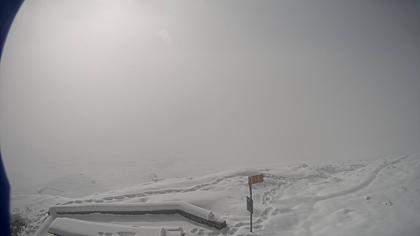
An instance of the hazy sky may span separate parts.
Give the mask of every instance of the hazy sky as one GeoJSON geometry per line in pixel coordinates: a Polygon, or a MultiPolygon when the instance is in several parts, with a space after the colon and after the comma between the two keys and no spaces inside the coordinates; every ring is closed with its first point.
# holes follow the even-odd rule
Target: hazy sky
{"type": "Polygon", "coordinates": [[[231,168],[237,161],[246,164],[335,161],[370,158],[386,155],[420,152],[420,1],[238,1],[201,1],[29,0],[24,3],[13,24],[6,43],[0,66],[0,141],[7,170],[14,188],[24,192],[34,179],[45,182],[50,178],[89,170],[90,166],[102,166],[105,173],[118,163],[127,168],[145,169],[145,163],[152,160],[169,170],[178,168],[177,160],[183,164],[206,163],[206,171],[231,168]]]}

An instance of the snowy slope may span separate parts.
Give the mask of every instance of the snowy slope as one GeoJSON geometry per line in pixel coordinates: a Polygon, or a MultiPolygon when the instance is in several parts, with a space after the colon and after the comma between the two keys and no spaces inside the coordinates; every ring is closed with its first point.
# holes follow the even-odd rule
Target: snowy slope
{"type": "Polygon", "coordinates": [[[396,158],[378,160],[370,163],[314,166],[304,164],[291,166],[272,166],[268,169],[246,169],[236,170],[193,178],[189,177],[182,178],[166,179],[145,183],[119,190],[91,195],[79,198],[67,198],[43,194],[33,195],[12,195],[12,207],[30,218],[32,222],[23,235],[32,235],[35,229],[46,219],[48,207],[56,205],[67,205],[89,203],[157,203],[163,201],[185,201],[218,213],[227,221],[228,227],[220,231],[185,221],[181,218],[155,217],[148,217],[118,219],[94,215],[77,218],[83,220],[123,224],[149,226],[163,225],[174,226],[182,226],[189,235],[249,235],[249,215],[246,209],[245,198],[248,194],[247,176],[259,173],[265,174],[265,183],[254,185],[254,232],[258,235],[374,235],[388,236],[399,235],[416,236],[420,235],[420,153],[396,158]]]}

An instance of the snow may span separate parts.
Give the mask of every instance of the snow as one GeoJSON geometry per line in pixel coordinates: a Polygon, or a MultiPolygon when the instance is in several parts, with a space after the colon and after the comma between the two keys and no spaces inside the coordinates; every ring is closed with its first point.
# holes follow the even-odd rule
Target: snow
{"type": "MultiPolygon", "coordinates": [[[[96,236],[101,235],[105,236],[110,235],[116,235],[121,236],[125,235],[130,236],[160,236],[162,231],[165,230],[161,227],[141,227],[123,226],[112,224],[99,223],[93,222],[83,221],[75,219],[65,218],[56,218],[52,223],[49,229],[49,233],[58,235],[63,236],[96,236]]],[[[178,235],[182,235],[180,232],[178,235]]]]}
{"type": "Polygon", "coordinates": [[[164,202],[173,202],[184,201],[210,211],[197,213],[209,217],[209,212],[216,212],[215,218],[226,220],[227,228],[220,230],[203,226],[176,216],[129,216],[119,217],[94,214],[81,216],[76,215],[70,218],[92,222],[141,227],[181,226],[188,235],[235,235],[240,236],[249,234],[249,214],[246,210],[245,198],[249,193],[246,176],[260,173],[265,176],[264,183],[253,185],[254,206],[253,227],[255,235],[293,235],[298,236],[315,235],[364,235],[391,236],[395,235],[412,236],[420,236],[420,153],[406,156],[393,158],[384,158],[367,163],[312,165],[303,164],[286,166],[281,165],[255,169],[239,169],[197,177],[189,177],[162,179],[108,192],[98,193],[76,198],[69,198],[44,194],[12,195],[12,207],[31,219],[30,227],[21,235],[31,235],[48,217],[47,208],[58,209],[62,206],[77,207],[98,204],[102,206],[118,205],[124,208],[124,204],[136,204],[146,206],[158,206],[164,202]]]}
{"type": "Polygon", "coordinates": [[[119,214],[119,212],[130,213],[150,211],[171,210],[180,210],[187,213],[201,218],[207,220],[216,221],[220,223],[225,221],[219,216],[213,212],[193,205],[185,202],[179,201],[171,201],[169,202],[148,203],[132,204],[134,203],[115,204],[110,203],[94,204],[83,204],[68,206],[54,206],[49,209],[49,214],[54,217],[57,217],[61,215],[65,215],[77,213],[79,214],[103,212],[119,214]]]}

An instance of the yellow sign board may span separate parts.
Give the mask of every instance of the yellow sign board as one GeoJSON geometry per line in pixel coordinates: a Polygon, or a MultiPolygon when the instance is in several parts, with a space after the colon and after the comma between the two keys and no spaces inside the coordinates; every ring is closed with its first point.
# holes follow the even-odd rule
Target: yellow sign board
{"type": "Polygon", "coordinates": [[[248,181],[251,186],[251,184],[262,183],[264,181],[264,177],[261,173],[261,175],[257,175],[251,176],[248,177],[248,181]]]}

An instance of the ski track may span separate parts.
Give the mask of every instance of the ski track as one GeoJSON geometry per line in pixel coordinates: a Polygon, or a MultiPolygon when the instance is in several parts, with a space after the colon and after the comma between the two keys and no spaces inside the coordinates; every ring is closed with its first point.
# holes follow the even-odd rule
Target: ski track
{"type": "MultiPolygon", "coordinates": [[[[388,166],[396,164],[410,156],[406,155],[389,162],[385,161],[373,170],[367,178],[357,185],[344,190],[322,196],[311,196],[283,199],[279,201],[282,204],[273,204],[272,201],[287,187],[300,180],[316,178],[329,178],[323,173],[301,176],[281,176],[267,173],[265,169],[262,173],[267,180],[271,179],[274,186],[267,189],[267,185],[261,188],[265,190],[262,195],[262,203],[265,207],[259,216],[253,218],[253,228],[257,231],[264,230],[264,225],[269,221],[271,217],[284,213],[293,214],[297,220],[291,227],[299,227],[305,232],[304,235],[312,236],[310,221],[306,220],[311,214],[314,206],[317,202],[343,196],[354,193],[370,185],[381,171],[388,166]],[[291,209],[298,205],[305,205],[299,209],[291,209]]],[[[207,190],[224,181],[239,177],[245,177],[249,175],[250,171],[243,171],[221,177],[216,177],[215,180],[204,183],[194,185],[190,187],[178,188],[171,188],[145,191],[134,193],[122,194],[97,198],[82,199],[78,199],[55,205],[63,205],[87,203],[103,203],[120,201],[126,199],[136,199],[139,201],[147,201],[147,196],[160,194],[179,193],[193,192],[199,190],[207,190]]],[[[243,233],[244,230],[249,230],[249,220],[232,220],[224,230],[215,230],[194,228],[189,232],[195,235],[230,235],[243,236],[248,235],[243,233]]],[[[36,222],[42,222],[46,219],[47,213],[44,213],[36,222]]],[[[356,165],[354,169],[342,171],[350,171],[360,168],[356,165]]],[[[243,184],[243,181],[238,180],[239,184],[243,184]]]]}
{"type": "Polygon", "coordinates": [[[369,177],[364,181],[358,185],[351,188],[321,197],[320,196],[320,200],[324,200],[349,194],[360,190],[366,187],[372,183],[376,178],[380,171],[384,169],[385,167],[399,163],[402,160],[408,158],[408,154],[404,156],[400,157],[397,159],[390,162],[384,162],[375,169],[373,171],[369,177]]]}

